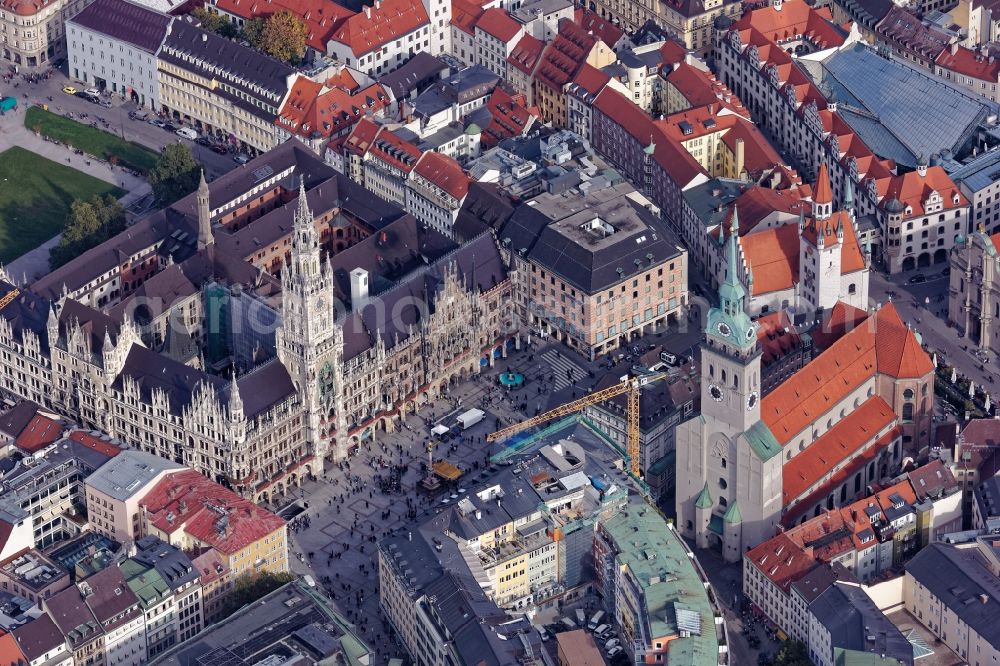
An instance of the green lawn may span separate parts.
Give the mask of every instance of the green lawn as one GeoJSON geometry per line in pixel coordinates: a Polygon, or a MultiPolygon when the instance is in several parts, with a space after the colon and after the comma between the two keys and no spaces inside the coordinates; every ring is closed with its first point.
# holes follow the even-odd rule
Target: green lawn
{"type": "Polygon", "coordinates": [[[91,155],[107,160],[114,157],[118,163],[144,173],[148,172],[156,162],[157,154],[137,144],[126,141],[115,135],[44,110],[36,106],[31,106],[26,112],[25,125],[28,129],[69,144],[91,155]]]}
{"type": "Polygon", "coordinates": [[[19,147],[13,147],[0,154],[0,262],[6,263],[35,248],[60,232],[64,227],[72,202],[77,199],[89,200],[92,196],[110,193],[117,198],[126,193],[119,188],[65,165],[57,163],[19,147]]]}

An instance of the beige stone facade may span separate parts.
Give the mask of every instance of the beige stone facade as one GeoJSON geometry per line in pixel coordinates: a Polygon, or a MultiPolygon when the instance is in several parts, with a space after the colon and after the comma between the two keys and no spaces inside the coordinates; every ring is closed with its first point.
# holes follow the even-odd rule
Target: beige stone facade
{"type": "Polygon", "coordinates": [[[20,68],[48,68],[53,60],[66,54],[65,22],[85,7],[90,0],[57,0],[47,3],[36,3],[29,0],[6,0],[0,4],[0,62],[20,68]]]}

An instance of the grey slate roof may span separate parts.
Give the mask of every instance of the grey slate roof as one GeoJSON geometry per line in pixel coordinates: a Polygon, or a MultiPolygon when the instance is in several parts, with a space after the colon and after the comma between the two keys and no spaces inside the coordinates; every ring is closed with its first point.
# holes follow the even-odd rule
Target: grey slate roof
{"type": "Polygon", "coordinates": [[[978,633],[994,647],[1000,646],[1000,623],[996,622],[1000,614],[1000,582],[981,562],[974,551],[964,550],[939,542],[933,542],[917,553],[905,566],[905,570],[972,629],[978,633]],[[986,602],[981,601],[984,594],[986,602]]]}
{"type": "Polygon", "coordinates": [[[651,267],[681,255],[680,243],[654,215],[625,196],[632,189],[630,185],[624,184],[582,196],[572,193],[561,195],[542,194],[527,204],[522,204],[498,235],[501,243],[509,245],[513,251],[525,253],[531,261],[550,271],[587,294],[594,294],[651,267]],[[583,227],[592,222],[596,216],[616,229],[609,236],[589,231],[583,227]]]}
{"type": "Polygon", "coordinates": [[[106,35],[112,39],[128,43],[150,54],[156,53],[167,33],[170,17],[142,6],[121,0],[95,0],[74,16],[70,21],[90,30],[106,35]]]}
{"type": "Polygon", "coordinates": [[[1000,150],[994,149],[978,156],[950,174],[953,181],[960,184],[964,184],[969,191],[975,192],[985,188],[1000,178],[1000,150]]]}
{"type": "Polygon", "coordinates": [[[203,29],[183,19],[176,19],[172,24],[159,55],[159,60],[222,83],[212,91],[254,115],[272,122],[277,114],[277,110],[288,89],[287,78],[296,71],[285,63],[203,29]],[[265,101],[270,108],[262,108],[251,100],[265,101]],[[237,94],[228,88],[237,89],[242,94],[237,94]]]}
{"type": "Polygon", "coordinates": [[[456,103],[461,104],[489,95],[501,80],[499,76],[482,65],[473,65],[436,83],[418,95],[412,102],[414,114],[418,117],[430,117],[449,108],[456,103]]]}
{"type": "Polygon", "coordinates": [[[16,438],[29,424],[39,409],[39,405],[29,400],[21,400],[11,409],[0,415],[0,433],[4,434],[12,438],[16,438]]]}
{"type": "Polygon", "coordinates": [[[929,156],[946,148],[958,155],[973,138],[980,124],[1000,109],[996,104],[964,92],[903,63],[884,58],[863,43],[835,53],[819,63],[801,62],[826,95],[833,91],[837,96],[839,113],[877,155],[895,160],[903,166],[914,167],[919,155],[929,156]]]}
{"type": "MultiPolygon", "coordinates": [[[[23,343],[25,331],[30,331],[38,336],[43,352],[48,353],[49,343],[47,332],[47,324],[49,309],[49,302],[29,291],[21,290],[18,296],[0,311],[0,315],[6,320],[11,327],[14,338],[23,343]]],[[[17,287],[0,279],[0,297],[5,296],[17,287]]]]}
{"type": "Polygon", "coordinates": [[[913,650],[911,644],[895,625],[890,622],[859,585],[836,582],[809,604],[809,611],[830,633],[832,648],[841,648],[890,656],[907,666],[913,666],[913,650]]]}
{"type": "Polygon", "coordinates": [[[145,489],[146,485],[164,470],[181,470],[183,466],[158,456],[135,450],[124,450],[101,467],[86,479],[87,485],[117,500],[124,501],[145,489]]]}
{"type": "Polygon", "coordinates": [[[47,653],[57,651],[59,647],[65,645],[65,639],[49,614],[44,613],[37,618],[12,630],[14,636],[19,646],[29,660],[33,661],[42,657],[47,653]]]}
{"type": "Polygon", "coordinates": [[[446,72],[450,68],[444,61],[423,51],[419,51],[406,62],[389,73],[384,75],[379,79],[379,83],[391,91],[396,100],[400,100],[419,90],[427,84],[439,78],[442,72],[446,72]]]}
{"type": "Polygon", "coordinates": [[[177,547],[162,541],[154,536],[145,536],[136,541],[137,550],[134,559],[155,569],[164,579],[171,588],[175,590],[187,584],[198,580],[200,576],[187,554],[177,547]]]}

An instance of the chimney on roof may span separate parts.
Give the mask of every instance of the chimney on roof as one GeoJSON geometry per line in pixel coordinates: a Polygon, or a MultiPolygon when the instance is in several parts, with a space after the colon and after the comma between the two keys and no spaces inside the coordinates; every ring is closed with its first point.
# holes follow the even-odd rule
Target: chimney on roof
{"type": "Polygon", "coordinates": [[[351,306],[353,311],[358,311],[368,299],[369,291],[369,276],[368,271],[359,267],[354,269],[350,273],[351,295],[351,306]]]}
{"type": "Polygon", "coordinates": [[[371,7],[367,5],[365,6],[364,7],[364,11],[366,18],[370,19],[371,17],[371,7]]]}

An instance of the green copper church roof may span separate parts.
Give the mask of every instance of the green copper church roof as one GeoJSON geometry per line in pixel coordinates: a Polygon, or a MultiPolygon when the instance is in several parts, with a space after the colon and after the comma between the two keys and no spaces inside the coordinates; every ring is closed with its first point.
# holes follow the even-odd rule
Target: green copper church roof
{"type": "Polygon", "coordinates": [[[703,489],[698,496],[696,502],[696,507],[704,509],[713,507],[714,503],[709,490],[708,482],[706,481],[703,489]]]}
{"type": "Polygon", "coordinates": [[[781,446],[767,425],[762,421],[757,421],[743,434],[753,451],[761,461],[766,461],[779,454],[781,450],[781,446]]]}
{"type": "Polygon", "coordinates": [[[718,290],[720,305],[709,310],[706,334],[733,346],[744,349],[752,345],[756,345],[756,327],[745,311],[747,292],[738,274],[738,250],[737,246],[739,233],[738,212],[734,205],[729,236],[726,243],[727,271],[725,281],[720,285],[718,290]]]}
{"type": "Polygon", "coordinates": [[[742,516],[736,501],[734,501],[729,507],[723,517],[723,519],[726,523],[733,524],[737,524],[742,522],[742,516]]]}

